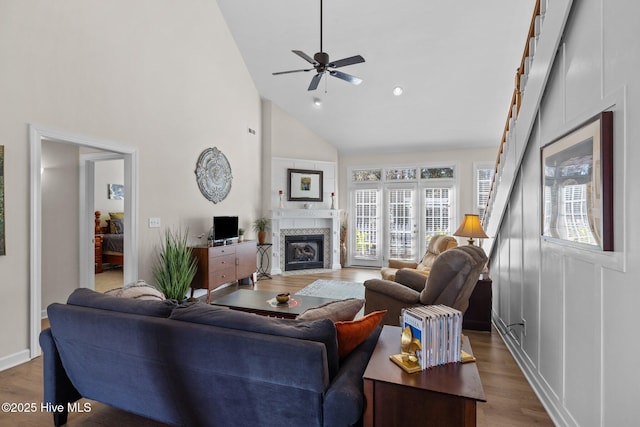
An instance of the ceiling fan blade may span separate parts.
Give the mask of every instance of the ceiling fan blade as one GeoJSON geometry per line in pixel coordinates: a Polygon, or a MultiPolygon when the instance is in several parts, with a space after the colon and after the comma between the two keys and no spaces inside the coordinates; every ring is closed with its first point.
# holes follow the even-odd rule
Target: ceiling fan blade
{"type": "Polygon", "coordinates": [[[357,56],[354,56],[335,61],[331,62],[328,66],[333,68],[337,68],[349,65],[365,62],[364,58],[359,55],[355,55],[357,56]]]}
{"type": "Polygon", "coordinates": [[[314,59],[308,56],[308,55],[301,51],[297,50],[292,50],[292,52],[299,56],[308,62],[315,66],[317,63],[314,59]]]}
{"type": "Polygon", "coordinates": [[[308,91],[311,91],[317,89],[319,83],[324,72],[319,72],[321,73],[317,73],[312,79],[310,84],[308,88],[308,91]]]}
{"type": "Polygon", "coordinates": [[[332,70],[328,73],[333,76],[346,81],[353,84],[357,85],[362,84],[363,80],[355,76],[344,73],[339,71],[332,70]]]}
{"type": "Polygon", "coordinates": [[[311,69],[302,69],[285,71],[277,72],[272,73],[272,75],[278,75],[291,73],[302,72],[307,72],[315,69],[313,68],[309,68],[311,69]]]}

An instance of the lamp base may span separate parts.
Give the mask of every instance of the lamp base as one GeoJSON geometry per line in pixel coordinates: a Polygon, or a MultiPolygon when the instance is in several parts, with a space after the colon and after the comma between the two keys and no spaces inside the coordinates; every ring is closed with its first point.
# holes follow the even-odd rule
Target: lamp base
{"type": "Polygon", "coordinates": [[[469,238],[468,240],[468,244],[472,246],[474,246],[474,240],[473,238],[469,238]]]}

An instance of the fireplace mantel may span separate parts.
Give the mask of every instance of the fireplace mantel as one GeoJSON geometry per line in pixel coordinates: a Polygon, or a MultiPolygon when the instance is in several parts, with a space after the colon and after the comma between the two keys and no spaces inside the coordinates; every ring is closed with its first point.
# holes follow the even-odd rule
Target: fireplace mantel
{"type": "Polygon", "coordinates": [[[339,248],[340,242],[340,211],[331,209],[277,209],[272,211],[270,215],[271,223],[271,234],[272,248],[270,256],[271,260],[270,265],[271,267],[270,274],[282,274],[284,260],[282,256],[284,245],[282,233],[283,230],[299,229],[329,229],[329,241],[327,245],[329,249],[329,256],[328,265],[330,269],[341,269],[339,248]]]}

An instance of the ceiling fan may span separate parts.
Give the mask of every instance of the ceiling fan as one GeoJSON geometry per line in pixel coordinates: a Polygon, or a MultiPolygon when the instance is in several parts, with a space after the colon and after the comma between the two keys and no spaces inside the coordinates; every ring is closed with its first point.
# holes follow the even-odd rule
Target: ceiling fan
{"type": "Polygon", "coordinates": [[[313,58],[299,50],[292,50],[292,52],[313,65],[313,68],[292,70],[272,73],[274,75],[302,72],[307,72],[315,69],[317,73],[313,77],[307,90],[311,91],[316,89],[325,71],[330,75],[356,85],[360,84],[363,80],[355,76],[339,71],[334,69],[358,63],[365,62],[364,58],[358,55],[330,62],[328,53],[322,51],[322,28],[323,24],[322,11],[322,0],[320,0],[320,52],[315,53],[313,58]]]}

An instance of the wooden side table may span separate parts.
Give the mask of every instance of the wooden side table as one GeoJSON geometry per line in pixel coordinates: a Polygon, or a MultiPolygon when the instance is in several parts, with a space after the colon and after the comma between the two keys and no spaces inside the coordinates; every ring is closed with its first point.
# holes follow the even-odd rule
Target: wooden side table
{"type": "Polygon", "coordinates": [[[476,285],[469,299],[469,305],[464,315],[463,322],[463,329],[486,331],[491,332],[492,293],[492,280],[488,278],[478,280],[476,285]]]}
{"type": "MultiPolygon", "coordinates": [[[[409,375],[390,360],[389,356],[400,351],[401,327],[385,325],[363,376],[366,402],[364,418],[364,426],[371,427],[426,425],[437,427],[476,426],[476,402],[486,400],[476,363],[454,363],[436,367],[409,375]]],[[[473,354],[466,336],[462,347],[467,353],[473,354]]]]}

